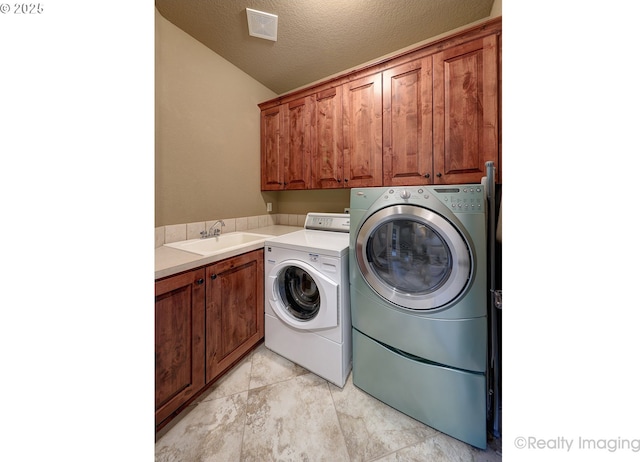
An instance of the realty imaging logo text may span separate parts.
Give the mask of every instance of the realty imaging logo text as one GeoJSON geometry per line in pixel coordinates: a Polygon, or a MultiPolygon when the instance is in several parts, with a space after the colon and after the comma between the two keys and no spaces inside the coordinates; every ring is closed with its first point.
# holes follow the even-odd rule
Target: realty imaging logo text
{"type": "Polygon", "coordinates": [[[533,436],[520,436],[514,439],[514,444],[517,449],[546,450],[555,450],[568,452],[572,450],[598,450],[612,452],[623,450],[629,450],[633,452],[640,452],[640,438],[636,438],[632,439],[619,437],[615,438],[587,438],[583,437],[573,438],[560,437],[550,438],[541,438],[533,436]]]}

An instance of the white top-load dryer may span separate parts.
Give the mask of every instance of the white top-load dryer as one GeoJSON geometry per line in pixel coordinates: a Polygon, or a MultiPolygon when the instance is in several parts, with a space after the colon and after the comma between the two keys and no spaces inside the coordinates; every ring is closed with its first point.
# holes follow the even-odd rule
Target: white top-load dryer
{"type": "Polygon", "coordinates": [[[338,386],[343,388],[351,368],[351,328],[348,260],[350,220],[348,214],[322,213],[309,213],[306,218],[304,229],[265,241],[265,347],[294,362],[338,386]]]}

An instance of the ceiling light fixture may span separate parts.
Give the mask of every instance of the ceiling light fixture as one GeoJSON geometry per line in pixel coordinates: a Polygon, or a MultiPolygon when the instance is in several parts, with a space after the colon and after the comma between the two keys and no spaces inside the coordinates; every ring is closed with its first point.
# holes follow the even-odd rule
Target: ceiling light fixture
{"type": "Polygon", "coordinates": [[[278,16],[276,15],[259,11],[248,8],[246,8],[248,25],[249,31],[249,35],[269,40],[276,41],[277,39],[277,28],[278,16]]]}

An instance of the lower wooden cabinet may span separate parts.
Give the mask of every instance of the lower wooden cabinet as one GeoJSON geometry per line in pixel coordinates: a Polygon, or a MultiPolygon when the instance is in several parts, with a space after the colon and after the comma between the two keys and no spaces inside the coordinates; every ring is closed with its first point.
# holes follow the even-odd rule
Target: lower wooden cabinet
{"type": "Polygon", "coordinates": [[[264,250],[259,250],[214,264],[206,268],[207,291],[206,320],[206,381],[209,382],[215,379],[253,348],[264,336],[264,250]]]}
{"type": "Polygon", "coordinates": [[[203,358],[205,349],[204,327],[205,319],[204,303],[205,297],[205,269],[199,269],[178,275],[156,282],[155,289],[155,395],[156,425],[166,419],[177,409],[197,394],[205,386],[205,371],[203,358]]]}
{"type": "Polygon", "coordinates": [[[259,249],[200,268],[156,281],[155,288],[155,415],[156,429],[160,429],[188,404],[261,341],[264,336],[264,251],[259,249]]]}

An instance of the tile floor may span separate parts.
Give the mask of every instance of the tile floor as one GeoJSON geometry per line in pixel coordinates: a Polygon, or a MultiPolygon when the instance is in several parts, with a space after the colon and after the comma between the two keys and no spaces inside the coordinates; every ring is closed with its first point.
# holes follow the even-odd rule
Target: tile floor
{"type": "Polygon", "coordinates": [[[500,440],[490,440],[486,451],[475,448],[439,432],[395,410],[356,388],[349,377],[343,390],[267,349],[263,343],[207,391],[201,398],[158,434],[155,449],[155,462],[173,461],[177,462],[206,461],[224,462],[267,461],[363,461],[389,462],[394,461],[455,461],[490,462],[502,460],[500,440]]]}

